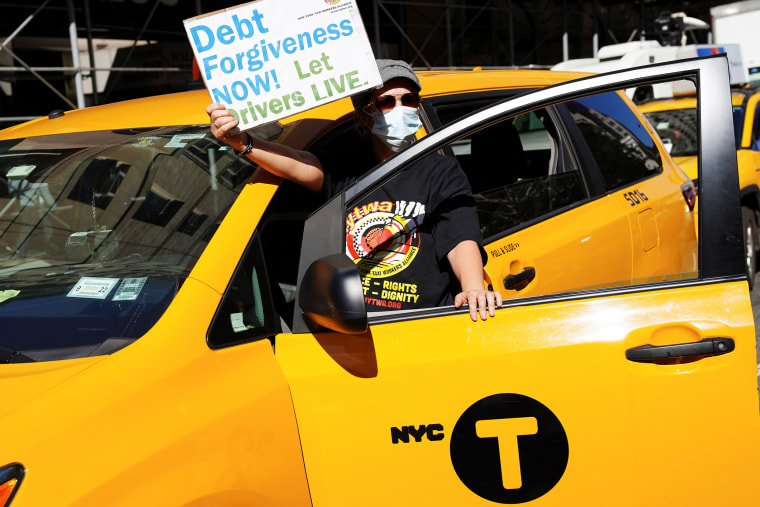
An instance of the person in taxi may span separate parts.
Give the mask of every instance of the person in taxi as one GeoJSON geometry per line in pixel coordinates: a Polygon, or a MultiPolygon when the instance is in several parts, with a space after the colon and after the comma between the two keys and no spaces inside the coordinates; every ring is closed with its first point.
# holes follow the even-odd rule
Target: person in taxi
{"type": "MultiPolygon", "coordinates": [[[[348,212],[346,217],[347,251],[361,271],[367,309],[376,311],[430,307],[454,304],[457,309],[466,303],[473,321],[495,316],[495,307],[502,305],[502,294],[484,289],[484,261],[475,206],[466,176],[454,158],[436,154],[417,162],[414,167],[370,194],[348,212]]],[[[413,142],[420,127],[419,102],[420,83],[410,66],[404,61],[380,59],[377,63],[383,83],[381,87],[354,95],[352,99],[359,129],[363,134],[359,143],[339,143],[318,154],[294,149],[275,143],[255,139],[246,131],[227,136],[238,122],[221,103],[207,106],[213,135],[273,174],[301,185],[329,198],[353,183],[367,171],[413,142]]]]}

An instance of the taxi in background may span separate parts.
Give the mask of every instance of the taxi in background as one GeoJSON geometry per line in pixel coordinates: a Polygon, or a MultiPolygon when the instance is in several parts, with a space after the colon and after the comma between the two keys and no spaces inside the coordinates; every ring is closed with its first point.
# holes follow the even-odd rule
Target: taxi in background
{"type": "MultiPolygon", "coordinates": [[[[760,239],[758,228],[760,217],[760,109],[757,104],[760,100],[760,90],[737,86],[732,91],[732,105],[734,125],[734,135],[739,175],[746,270],[750,289],[754,287],[760,239]]],[[[638,104],[640,108],[669,148],[670,154],[678,165],[698,184],[697,171],[697,118],[696,99],[693,93],[681,93],[672,98],[653,100],[638,104]]]]}
{"type": "MultiPolygon", "coordinates": [[[[59,113],[0,132],[0,383],[4,392],[0,424],[7,437],[0,449],[0,506],[179,505],[487,505],[502,504],[739,505],[752,503],[760,443],[754,327],[742,256],[735,158],[731,136],[726,58],[712,57],[581,78],[551,71],[421,72],[424,136],[327,202],[263,171],[209,135],[205,90],[59,113]],[[367,313],[359,271],[345,254],[344,220],[356,201],[426,155],[441,152],[457,157],[470,179],[480,216],[490,284],[507,298],[493,319],[472,323],[467,310],[448,307],[367,313]],[[693,214],[694,188],[622,90],[671,77],[691,77],[698,83],[702,115],[701,230],[697,244],[693,214]]],[[[254,131],[257,136],[317,153],[336,139],[355,135],[346,99],[254,131]]]]}

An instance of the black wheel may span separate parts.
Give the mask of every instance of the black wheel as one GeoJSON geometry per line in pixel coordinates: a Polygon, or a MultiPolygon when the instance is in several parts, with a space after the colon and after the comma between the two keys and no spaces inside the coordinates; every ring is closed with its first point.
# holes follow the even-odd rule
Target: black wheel
{"type": "Polygon", "coordinates": [[[757,226],[754,212],[751,208],[742,207],[742,213],[743,231],[745,251],[745,269],[750,290],[753,290],[757,263],[757,246],[756,242],[757,234],[757,226]]]}

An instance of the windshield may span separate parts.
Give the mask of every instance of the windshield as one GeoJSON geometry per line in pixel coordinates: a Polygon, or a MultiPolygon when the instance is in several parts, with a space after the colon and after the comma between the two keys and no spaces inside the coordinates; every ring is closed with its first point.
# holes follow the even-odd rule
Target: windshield
{"type": "Polygon", "coordinates": [[[0,351],[0,362],[19,362],[81,357],[112,352],[143,335],[162,316],[255,167],[209,135],[207,126],[190,127],[108,131],[56,135],[0,141],[0,351]]]}
{"type": "Polygon", "coordinates": [[[670,151],[670,155],[675,157],[692,156],[698,156],[697,120],[696,109],[676,109],[674,110],[655,111],[645,113],[646,117],[658,133],[663,142],[667,145],[671,145],[670,151]]]}
{"type": "MultiPolygon", "coordinates": [[[[656,130],[664,143],[672,145],[670,149],[670,155],[674,157],[697,156],[698,145],[697,134],[697,122],[696,109],[692,108],[645,112],[645,116],[656,130]]],[[[743,121],[743,107],[734,105],[733,110],[735,145],[739,150],[741,139],[741,128],[743,121]]]]}

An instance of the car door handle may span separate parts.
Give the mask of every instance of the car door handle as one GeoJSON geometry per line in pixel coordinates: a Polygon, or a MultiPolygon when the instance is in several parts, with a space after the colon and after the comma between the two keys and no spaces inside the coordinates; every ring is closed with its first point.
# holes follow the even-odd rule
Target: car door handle
{"type": "Polygon", "coordinates": [[[720,337],[715,338],[707,338],[698,342],[667,345],[662,346],[644,345],[626,350],[626,358],[631,361],[640,362],[649,362],[666,359],[694,359],[702,357],[713,356],[725,354],[734,350],[735,346],[734,340],[730,338],[720,337]]]}
{"type": "Polygon", "coordinates": [[[519,291],[525,288],[535,277],[535,268],[531,267],[526,267],[519,274],[513,275],[509,275],[503,279],[503,284],[505,289],[519,291]]]}

